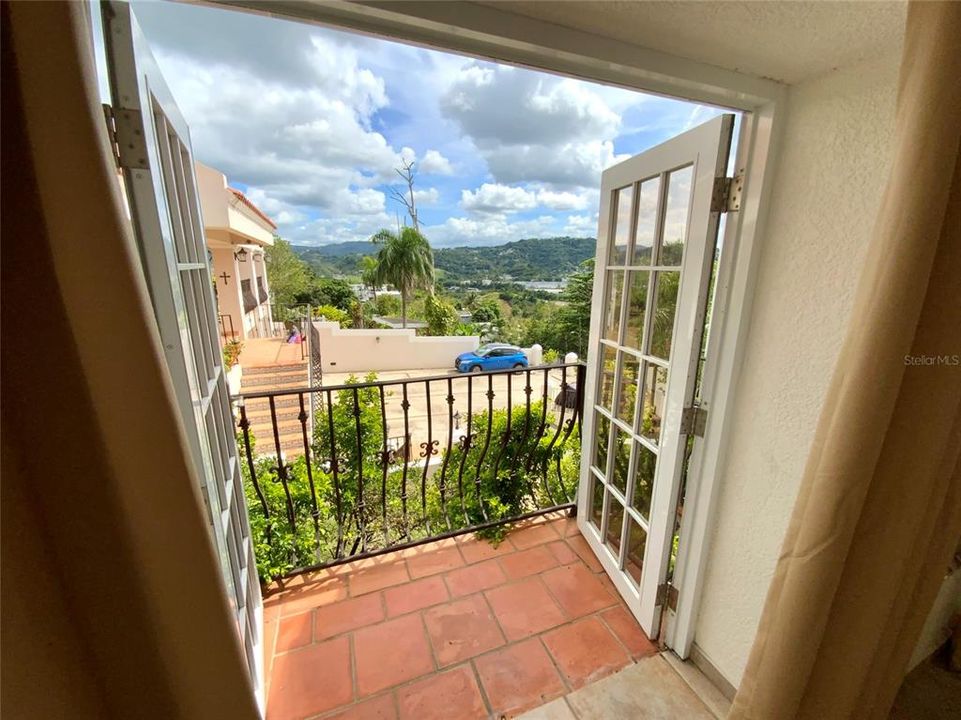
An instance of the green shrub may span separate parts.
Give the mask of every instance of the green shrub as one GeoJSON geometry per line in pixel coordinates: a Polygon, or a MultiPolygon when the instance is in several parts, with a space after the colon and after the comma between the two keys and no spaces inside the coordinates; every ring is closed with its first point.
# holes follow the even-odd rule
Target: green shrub
{"type": "MultiPolygon", "coordinates": [[[[264,582],[293,570],[401,542],[422,539],[451,528],[461,528],[519,515],[541,507],[563,503],[574,496],[578,479],[580,446],[577,433],[555,432],[555,416],[538,401],[526,406],[476,413],[469,419],[473,437],[469,447],[455,443],[442,462],[427,474],[421,466],[385,463],[380,389],[376,387],[347,387],[334,393],[328,409],[324,395],[315,417],[311,450],[311,476],[303,456],[285,466],[290,505],[273,456],[254,456],[255,488],[247,461],[242,457],[244,487],[251,522],[258,572],[264,582]],[[292,509],[295,523],[292,529],[289,516],[292,509]],[[537,435],[543,421],[543,438],[537,435]]],[[[483,531],[481,535],[497,542],[507,532],[503,526],[483,531]]],[[[346,385],[357,385],[359,380],[351,375],[346,385]]],[[[377,376],[371,372],[363,382],[374,382],[377,376]]]]}
{"type": "Polygon", "coordinates": [[[312,308],[312,313],[314,318],[323,318],[331,322],[338,322],[342,328],[350,328],[353,323],[353,319],[350,313],[330,305],[321,305],[312,308]]]}
{"type": "Polygon", "coordinates": [[[243,343],[238,340],[230,340],[222,347],[224,369],[228,370],[232,369],[239,361],[239,357],[243,348],[243,343]]]}

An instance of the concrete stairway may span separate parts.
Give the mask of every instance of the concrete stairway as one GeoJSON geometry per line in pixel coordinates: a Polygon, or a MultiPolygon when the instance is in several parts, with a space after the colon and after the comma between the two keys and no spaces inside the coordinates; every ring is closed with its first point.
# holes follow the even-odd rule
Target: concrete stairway
{"type": "MultiPolygon", "coordinates": [[[[241,393],[255,393],[279,390],[306,388],[308,384],[307,363],[290,364],[243,368],[241,393]]],[[[300,405],[298,394],[276,396],[274,400],[276,418],[281,450],[286,457],[293,457],[304,453],[302,427],[299,419],[300,405]]],[[[276,448],[269,401],[266,397],[246,400],[246,413],[251,425],[251,431],[256,439],[256,453],[261,454],[276,454],[276,448]]],[[[305,409],[309,412],[309,397],[304,396],[305,409]]]]}

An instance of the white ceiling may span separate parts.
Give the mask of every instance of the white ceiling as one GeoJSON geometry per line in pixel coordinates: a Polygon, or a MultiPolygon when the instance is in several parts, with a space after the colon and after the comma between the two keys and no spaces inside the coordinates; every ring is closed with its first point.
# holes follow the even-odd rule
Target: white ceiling
{"type": "Polygon", "coordinates": [[[745,2],[741,1],[683,2],[599,1],[598,2],[509,1],[480,2],[498,9],[638,45],[747,74],[793,84],[843,66],[879,55],[887,50],[898,48],[903,34],[906,2],[898,1],[870,2],[779,1],[745,2]]]}

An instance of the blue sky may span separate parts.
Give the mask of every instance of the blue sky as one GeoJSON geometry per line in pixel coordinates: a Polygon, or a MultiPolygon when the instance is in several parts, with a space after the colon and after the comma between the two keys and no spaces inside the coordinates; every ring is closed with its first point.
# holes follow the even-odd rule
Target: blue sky
{"type": "Polygon", "coordinates": [[[365,239],[382,227],[395,228],[405,210],[388,196],[402,158],[415,160],[418,211],[423,231],[435,246],[492,245],[527,237],[595,235],[601,170],[710,118],[717,109],[337,31],[224,10],[171,3],[134,3],[137,17],[188,124],[196,158],[220,170],[278,223],[278,233],[296,244],[315,245],[365,239]]]}

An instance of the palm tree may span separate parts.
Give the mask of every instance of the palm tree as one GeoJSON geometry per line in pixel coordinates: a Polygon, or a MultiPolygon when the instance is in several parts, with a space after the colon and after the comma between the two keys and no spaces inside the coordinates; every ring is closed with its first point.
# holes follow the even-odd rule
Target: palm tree
{"type": "Polygon", "coordinates": [[[407,328],[407,302],[412,292],[417,289],[423,289],[433,293],[434,269],[433,255],[428,241],[421,233],[412,227],[405,226],[396,233],[383,229],[371,237],[372,242],[381,246],[377,256],[376,280],[378,284],[390,283],[400,291],[402,307],[402,327],[407,328]]]}
{"type": "Polygon", "coordinates": [[[377,297],[377,261],[373,256],[365,255],[360,259],[359,268],[361,272],[361,278],[364,285],[372,291],[373,295],[373,299],[376,303],[377,297]]]}

